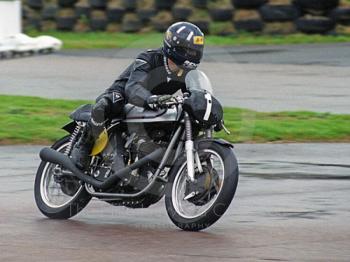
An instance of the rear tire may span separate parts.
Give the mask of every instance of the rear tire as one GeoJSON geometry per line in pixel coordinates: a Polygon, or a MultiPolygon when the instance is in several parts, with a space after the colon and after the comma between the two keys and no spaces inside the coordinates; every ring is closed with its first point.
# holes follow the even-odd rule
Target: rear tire
{"type": "MultiPolygon", "coordinates": [[[[50,171],[49,167],[53,165],[49,163],[42,161],[39,166],[36,176],[35,180],[34,189],[35,200],[38,208],[43,214],[49,218],[56,219],[67,219],[77,214],[88,204],[92,197],[86,192],[85,188],[82,184],[77,190],[72,197],[65,195],[71,199],[60,205],[55,204],[57,203],[50,203],[50,201],[44,192],[43,185],[46,173],[50,171]]],[[[52,148],[58,151],[63,151],[66,145],[68,145],[70,136],[66,136],[55,143],[52,148]]],[[[48,176],[53,174],[47,174],[48,176]]]]}
{"type": "Polygon", "coordinates": [[[311,34],[324,34],[334,29],[335,25],[334,21],[327,17],[318,17],[314,16],[316,17],[302,17],[297,20],[296,21],[296,26],[298,30],[304,33],[311,34]]]}
{"type": "Polygon", "coordinates": [[[174,196],[173,191],[176,186],[174,186],[178,178],[177,177],[186,173],[180,172],[186,162],[186,158],[184,157],[179,158],[174,165],[169,174],[169,181],[167,185],[165,201],[167,212],[173,223],[178,227],[186,231],[198,231],[207,228],[216,222],[225,212],[228,208],[234,196],[237,187],[239,174],[238,164],[235,156],[231,148],[212,142],[202,142],[199,147],[199,151],[205,150],[209,150],[218,154],[222,160],[224,165],[224,177],[220,191],[209,208],[202,213],[195,217],[186,217],[180,213],[174,204],[174,196]]]}

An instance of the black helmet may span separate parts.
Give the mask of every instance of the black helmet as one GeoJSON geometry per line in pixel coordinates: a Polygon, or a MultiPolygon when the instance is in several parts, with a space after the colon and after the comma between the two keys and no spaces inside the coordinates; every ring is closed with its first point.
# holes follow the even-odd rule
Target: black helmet
{"type": "Polygon", "coordinates": [[[182,68],[186,70],[192,70],[196,68],[202,59],[204,46],[204,35],[200,29],[196,25],[186,22],[177,22],[169,27],[166,32],[164,40],[164,55],[172,60],[176,64],[182,68]]]}

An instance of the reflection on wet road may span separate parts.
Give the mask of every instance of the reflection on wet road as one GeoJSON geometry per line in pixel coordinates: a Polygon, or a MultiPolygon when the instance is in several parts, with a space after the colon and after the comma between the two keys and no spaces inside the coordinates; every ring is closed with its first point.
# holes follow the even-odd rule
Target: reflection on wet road
{"type": "Polygon", "coordinates": [[[350,182],[349,153],[350,145],[344,144],[326,145],[318,144],[292,145],[237,145],[236,151],[241,164],[241,176],[236,196],[230,208],[219,222],[204,232],[196,233],[182,232],[175,227],[168,218],[162,201],[144,210],[134,210],[121,207],[113,207],[105,203],[93,200],[84,211],[74,218],[66,221],[49,220],[43,217],[34,205],[33,186],[34,174],[38,161],[37,153],[40,147],[0,147],[0,163],[2,167],[0,174],[0,261],[169,261],[299,261],[303,260],[324,261],[350,261],[350,224],[350,182]]]}

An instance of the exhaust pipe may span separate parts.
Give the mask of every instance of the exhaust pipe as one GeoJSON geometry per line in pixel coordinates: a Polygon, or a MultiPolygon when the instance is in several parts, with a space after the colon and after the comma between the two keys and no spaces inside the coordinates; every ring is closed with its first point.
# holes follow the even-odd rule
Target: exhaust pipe
{"type": "Polygon", "coordinates": [[[159,161],[164,154],[165,149],[161,148],[156,150],[150,154],[142,158],[136,162],[126,167],[111,175],[107,180],[103,182],[96,179],[84,173],[79,169],[75,165],[69,157],[50,148],[43,148],[39,154],[42,161],[48,162],[60,165],[66,169],[72,172],[74,176],[75,176],[86,183],[90,184],[99,189],[107,189],[113,186],[117,181],[126,176],[130,174],[132,170],[139,168],[145,164],[152,161],[159,161]]]}

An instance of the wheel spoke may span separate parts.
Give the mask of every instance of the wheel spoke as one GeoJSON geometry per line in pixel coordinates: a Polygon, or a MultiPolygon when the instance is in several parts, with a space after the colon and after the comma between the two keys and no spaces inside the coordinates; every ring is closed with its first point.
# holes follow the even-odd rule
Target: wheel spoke
{"type": "Polygon", "coordinates": [[[200,201],[207,201],[200,205],[195,202],[191,202],[192,197],[185,198],[187,176],[186,163],[183,164],[175,178],[173,188],[173,196],[172,200],[175,208],[177,212],[186,218],[192,218],[197,217],[208,211],[215,202],[220,192],[223,183],[217,181],[224,181],[224,163],[221,157],[214,151],[209,149],[199,153],[201,153],[200,160],[208,167],[205,169],[209,170],[210,179],[209,184],[209,191],[207,196],[200,201]],[[212,192],[213,189],[217,192],[212,192]]]}
{"type": "MultiPolygon", "coordinates": [[[[83,186],[79,186],[73,196],[66,194],[62,188],[62,184],[56,182],[54,178],[55,173],[54,171],[57,165],[53,164],[47,163],[47,165],[43,172],[43,176],[41,184],[41,192],[44,202],[49,206],[55,208],[63,206],[67,204],[79,193],[83,186]]],[[[64,152],[68,144],[63,145],[65,146],[60,147],[57,151],[64,152]]],[[[74,181],[69,181],[66,185],[67,189],[72,188],[71,184],[74,181]]]]}

